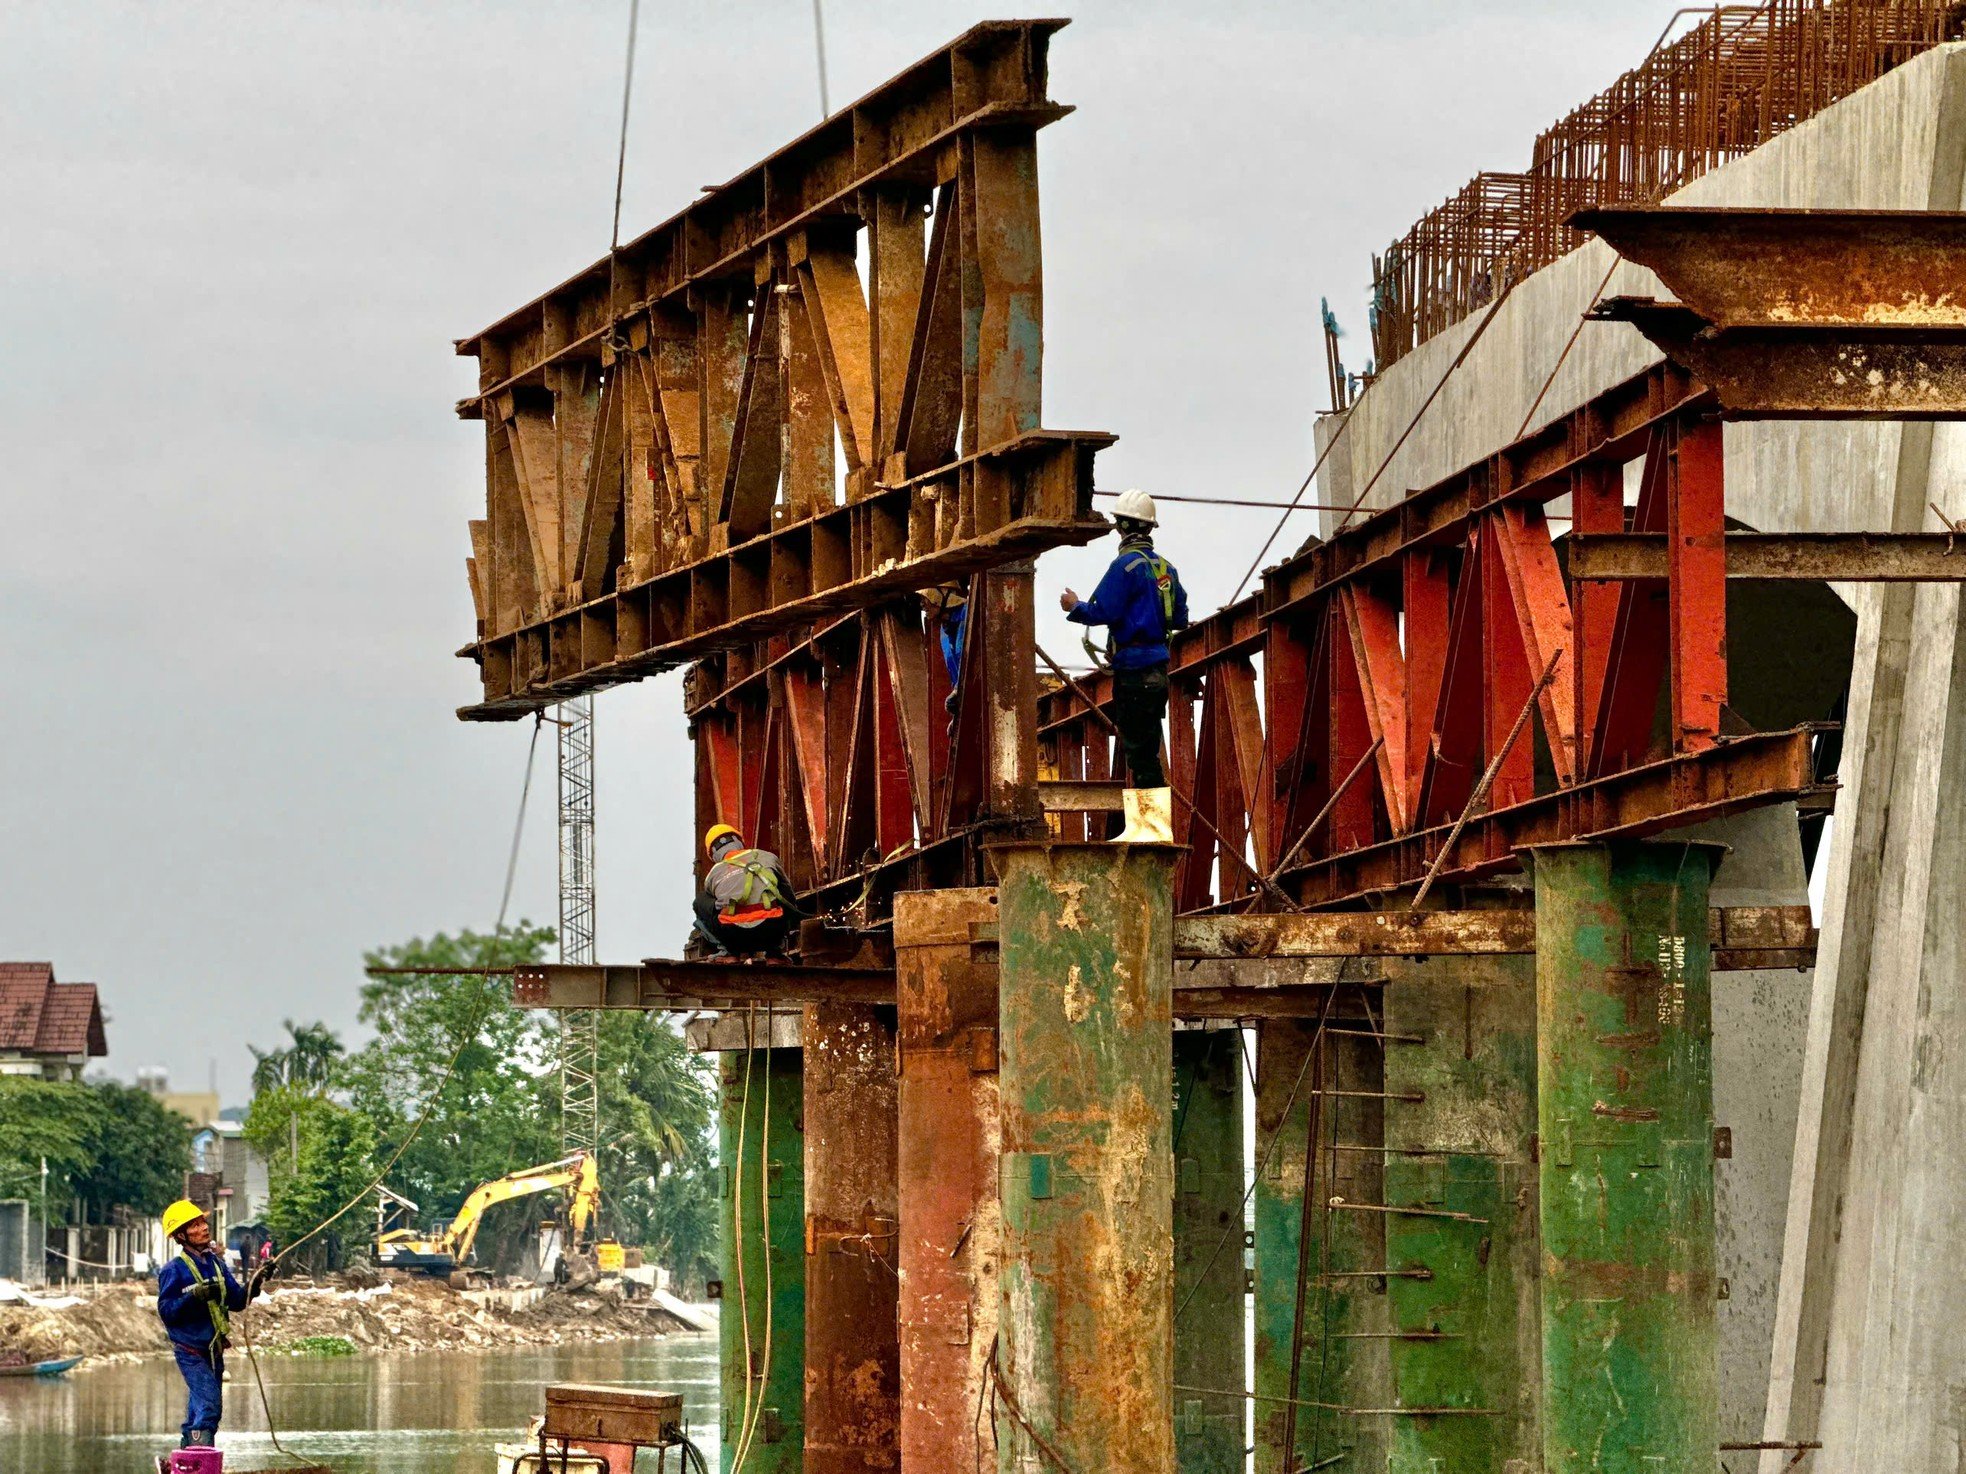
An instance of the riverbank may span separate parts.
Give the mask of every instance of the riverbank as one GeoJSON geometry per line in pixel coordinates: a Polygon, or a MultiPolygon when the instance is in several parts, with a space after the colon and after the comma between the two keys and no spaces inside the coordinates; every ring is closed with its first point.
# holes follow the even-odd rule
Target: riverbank
{"type": "MultiPolygon", "coordinates": [[[[389,1274],[377,1285],[361,1288],[333,1283],[285,1282],[261,1297],[238,1321],[233,1339],[267,1355],[306,1338],[342,1338],[358,1352],[483,1349],[622,1341],[688,1329],[675,1315],[605,1290],[550,1291],[536,1298],[458,1292],[438,1278],[389,1274]]],[[[17,1350],[30,1360],[81,1355],[95,1362],[132,1360],[169,1353],[148,1285],[133,1283],[92,1288],[78,1303],[63,1305],[17,1301],[0,1305],[0,1352],[17,1350]]]]}

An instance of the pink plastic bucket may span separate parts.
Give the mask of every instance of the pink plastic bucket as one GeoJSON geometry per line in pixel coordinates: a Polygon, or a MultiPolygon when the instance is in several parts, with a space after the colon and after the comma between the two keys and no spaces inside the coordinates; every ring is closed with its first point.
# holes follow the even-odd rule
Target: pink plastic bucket
{"type": "Polygon", "coordinates": [[[222,1453],[215,1448],[199,1447],[172,1451],[167,1467],[171,1474],[222,1474],[223,1466],[222,1453]]]}

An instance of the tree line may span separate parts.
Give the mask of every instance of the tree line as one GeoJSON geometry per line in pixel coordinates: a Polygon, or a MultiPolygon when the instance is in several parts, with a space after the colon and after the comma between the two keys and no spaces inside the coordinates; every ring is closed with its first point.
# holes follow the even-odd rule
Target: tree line
{"type": "MultiPolygon", "coordinates": [[[[291,1244],[362,1192],[408,1141],[385,1180],[389,1188],[418,1203],[423,1225],[446,1223],[477,1184],[562,1155],[557,1018],[511,1006],[509,968],[543,959],[556,933],[522,922],[488,934],[466,930],[379,948],[365,955],[366,968],[412,969],[371,974],[362,988],[359,1019],[373,1037],[352,1052],[324,1023],[287,1023],[285,1040],[254,1051],[253,1096],[243,1133],[270,1169],[266,1226],[280,1245],[291,1244]]],[[[644,1250],[692,1290],[715,1272],[717,1222],[711,1076],[668,1021],[656,1015],[608,1012],[599,1029],[601,1232],[644,1250]]],[[[51,1082],[29,1077],[0,1077],[0,1199],[24,1198],[55,1221],[112,1222],[120,1215],[152,1216],[184,1193],[193,1127],[144,1090],[111,1081],[51,1082]]],[[[365,1200],[304,1248],[298,1257],[320,1269],[366,1254],[376,1221],[372,1202],[365,1200]]],[[[537,1201],[489,1212],[477,1241],[480,1262],[508,1267],[542,1211],[537,1201]]]]}
{"type": "MultiPolygon", "coordinates": [[[[323,1024],[288,1025],[284,1044],[255,1052],[254,1093],[244,1135],[269,1164],[268,1226],[277,1244],[293,1243],[361,1192],[401,1150],[385,1185],[418,1203],[423,1224],[446,1223],[476,1185],[562,1155],[557,1017],[511,1004],[509,968],[543,959],[556,933],[521,921],[492,933],[461,931],[376,949],[364,958],[370,976],[362,988],[359,1020],[374,1036],[353,1053],[323,1024]]],[[[711,1076],[668,1021],[654,1014],[607,1012],[599,1029],[601,1232],[644,1250],[692,1289],[714,1272],[717,1228],[711,1076]]],[[[479,1262],[509,1267],[540,1215],[538,1204],[516,1204],[487,1214],[477,1243],[479,1262]]],[[[316,1265],[335,1265],[366,1251],[376,1218],[365,1201],[302,1250],[316,1265]]]]}

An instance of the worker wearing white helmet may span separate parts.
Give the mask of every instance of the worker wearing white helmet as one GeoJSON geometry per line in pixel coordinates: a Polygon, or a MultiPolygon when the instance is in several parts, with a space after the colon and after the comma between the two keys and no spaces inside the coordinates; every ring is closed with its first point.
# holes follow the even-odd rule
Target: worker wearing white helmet
{"type": "Polygon", "coordinates": [[[1135,488],[1119,495],[1113,520],[1121,538],[1120,549],[1091,598],[1082,599],[1068,587],[1059,602],[1071,621],[1110,627],[1109,655],[1113,673],[1113,718],[1119,732],[1130,785],[1125,794],[1126,824],[1121,841],[1171,841],[1170,795],[1161,763],[1162,727],[1168,705],[1169,636],[1188,624],[1187,596],[1176,570],[1154,548],[1152,538],[1159,519],[1151,496],[1135,488]]]}

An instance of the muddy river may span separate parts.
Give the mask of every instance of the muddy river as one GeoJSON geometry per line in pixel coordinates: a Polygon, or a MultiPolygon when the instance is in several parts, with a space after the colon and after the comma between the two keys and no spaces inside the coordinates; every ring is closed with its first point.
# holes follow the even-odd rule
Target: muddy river
{"type": "MultiPolygon", "coordinates": [[[[443,1352],[333,1359],[262,1358],[267,1388],[281,1440],[288,1449],[343,1474],[492,1474],[494,1443],[518,1437],[529,1418],[543,1409],[543,1386],[556,1381],[632,1385],[682,1393],[692,1436],[716,1468],[717,1342],[713,1333],[599,1345],[471,1353],[443,1352]]],[[[147,1474],[158,1452],[175,1446],[184,1410],[184,1387],[171,1362],[154,1361],[86,1369],[57,1380],[0,1379],[0,1470],[46,1474],[147,1474]]],[[[279,1468],[248,1365],[235,1355],[221,1436],[228,1472],[279,1468]]]]}

